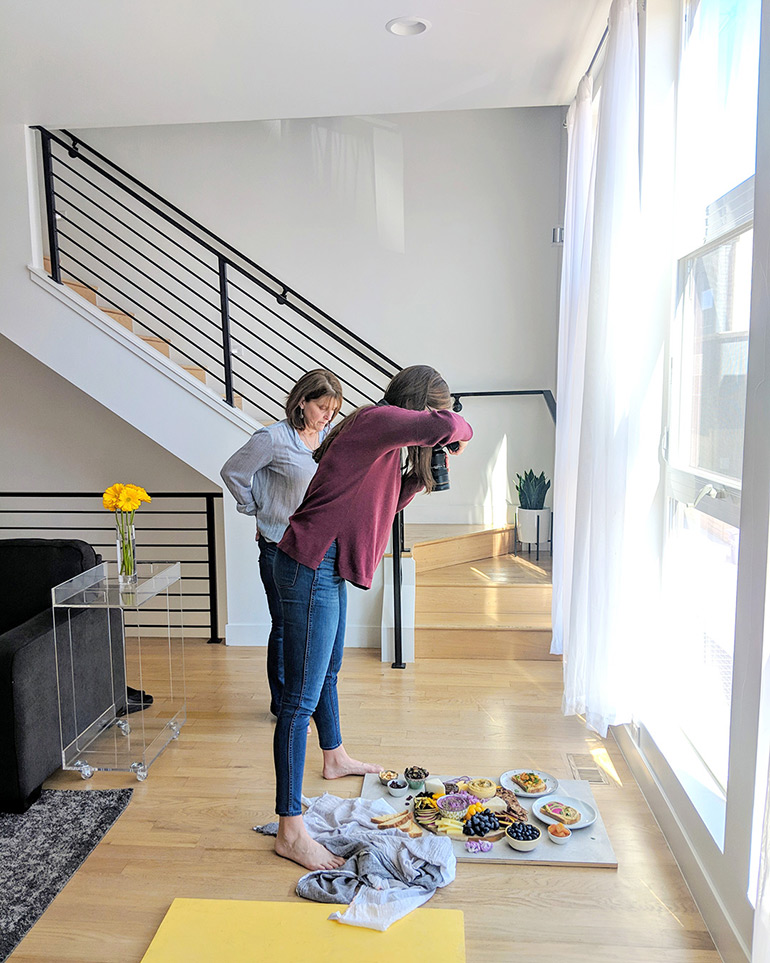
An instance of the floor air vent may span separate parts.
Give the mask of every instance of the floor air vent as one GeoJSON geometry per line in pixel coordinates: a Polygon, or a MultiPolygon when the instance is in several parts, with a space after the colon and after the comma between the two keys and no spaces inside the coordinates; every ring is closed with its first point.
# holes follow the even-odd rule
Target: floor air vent
{"type": "Polygon", "coordinates": [[[578,780],[583,780],[593,784],[609,784],[609,779],[606,773],[597,764],[592,755],[588,754],[574,754],[568,753],[567,758],[573,777],[578,780]]]}

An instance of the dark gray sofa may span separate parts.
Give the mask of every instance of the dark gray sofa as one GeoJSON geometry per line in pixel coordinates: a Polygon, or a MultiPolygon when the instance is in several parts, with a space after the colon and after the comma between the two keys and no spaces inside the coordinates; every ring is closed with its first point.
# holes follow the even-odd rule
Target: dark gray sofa
{"type": "MultiPolygon", "coordinates": [[[[38,798],[43,781],[60,767],[62,740],[65,746],[75,738],[72,705],[72,684],[62,686],[61,728],[51,594],[51,588],[93,567],[102,560],[86,542],[80,540],[42,539],[0,539],[0,812],[23,812],[38,798]]],[[[125,682],[122,653],[118,648],[122,636],[121,611],[109,609],[112,642],[105,638],[105,613],[86,609],[72,616],[78,620],[76,636],[79,649],[75,656],[79,730],[89,721],[95,720],[113,701],[125,710],[125,682]]],[[[70,654],[60,645],[59,668],[62,678],[72,679],[70,654]]]]}

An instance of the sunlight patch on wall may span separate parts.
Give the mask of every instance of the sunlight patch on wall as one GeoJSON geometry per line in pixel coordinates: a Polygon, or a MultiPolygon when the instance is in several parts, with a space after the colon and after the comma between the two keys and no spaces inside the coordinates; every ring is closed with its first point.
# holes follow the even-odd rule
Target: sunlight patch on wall
{"type": "Polygon", "coordinates": [[[507,434],[504,434],[494,454],[488,464],[486,474],[486,492],[483,499],[482,520],[484,524],[494,527],[501,527],[506,525],[508,508],[508,443],[507,434]]]}

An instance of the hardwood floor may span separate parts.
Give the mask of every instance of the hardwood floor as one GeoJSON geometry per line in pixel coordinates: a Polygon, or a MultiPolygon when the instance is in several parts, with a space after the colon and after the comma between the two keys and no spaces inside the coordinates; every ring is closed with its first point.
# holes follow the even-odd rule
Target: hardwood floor
{"type": "MultiPolygon", "coordinates": [[[[566,753],[594,754],[610,773],[610,784],[593,786],[619,865],[619,870],[459,864],[456,879],[426,905],[464,910],[468,963],[718,963],[719,957],[668,848],[614,742],[589,733],[577,719],[561,716],[561,665],[554,662],[430,660],[397,671],[378,661],[378,651],[348,650],[339,686],[345,746],[357,757],[400,769],[414,763],[435,772],[497,776],[506,768],[532,765],[570,779],[566,753]]],[[[12,956],[12,963],[43,961],[90,963],[139,962],[171,902],[176,896],[257,900],[293,900],[300,868],[273,855],[271,840],[253,833],[251,826],[273,817],[272,733],[264,668],[265,650],[211,646],[195,641],[186,648],[188,723],[153,765],[144,784],[125,774],[98,774],[87,783],[74,773],[57,773],[46,786],[84,791],[125,786],[135,789],[128,808],[12,956]]],[[[304,790],[309,796],[328,790],[345,797],[359,794],[360,777],[325,784],[320,775],[321,757],[313,734],[310,738],[304,790]]]]}

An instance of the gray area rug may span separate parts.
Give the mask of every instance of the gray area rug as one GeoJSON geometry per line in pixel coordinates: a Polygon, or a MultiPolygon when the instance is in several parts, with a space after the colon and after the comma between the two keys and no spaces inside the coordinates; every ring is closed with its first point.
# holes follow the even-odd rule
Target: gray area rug
{"type": "Polygon", "coordinates": [[[115,790],[44,790],[39,800],[24,814],[0,814],[0,961],[4,961],[35,923],[78,868],[96,846],[129,803],[133,789],[115,790]]]}

